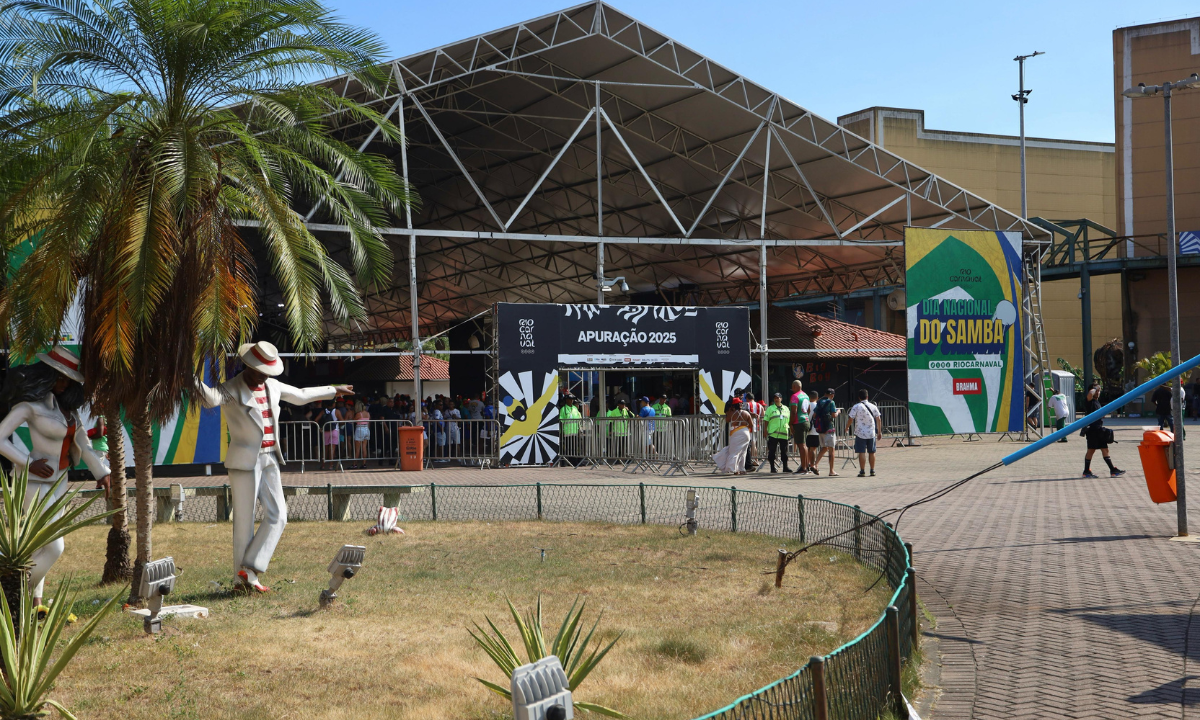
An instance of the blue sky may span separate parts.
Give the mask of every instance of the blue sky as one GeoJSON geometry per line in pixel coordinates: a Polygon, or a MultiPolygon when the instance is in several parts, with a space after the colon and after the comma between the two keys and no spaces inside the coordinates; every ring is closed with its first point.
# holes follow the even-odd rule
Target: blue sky
{"type": "MultiPolygon", "coordinates": [[[[1041,50],[1048,54],[1027,62],[1027,86],[1034,89],[1027,111],[1027,133],[1034,136],[1113,142],[1112,31],[1118,27],[1200,15],[1198,4],[1171,0],[1136,2],[1109,0],[1031,0],[931,2],[825,2],[768,0],[759,2],[616,0],[612,5],[750,79],[829,119],[875,105],[925,109],[927,127],[947,130],[1017,134],[1017,104],[1009,97],[1018,89],[1016,55],[1041,50]]],[[[376,0],[327,0],[345,20],[375,30],[385,41],[395,57],[406,55],[569,7],[572,0],[453,0],[449,2],[389,3],[376,0]]]]}

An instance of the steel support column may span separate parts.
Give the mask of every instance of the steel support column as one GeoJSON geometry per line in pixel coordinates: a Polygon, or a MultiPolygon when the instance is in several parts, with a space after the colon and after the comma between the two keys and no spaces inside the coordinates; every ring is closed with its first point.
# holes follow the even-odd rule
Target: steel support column
{"type": "MultiPolygon", "coordinates": [[[[595,91],[596,128],[595,133],[596,154],[597,212],[597,237],[603,237],[603,182],[601,132],[602,128],[602,117],[600,101],[600,84],[596,82],[595,91]]],[[[600,240],[597,244],[597,262],[596,271],[597,293],[597,304],[604,306],[604,242],[600,240]]],[[[603,409],[604,404],[603,396],[599,405],[603,409]]]]}
{"type": "MultiPolygon", "coordinates": [[[[418,313],[417,260],[416,234],[409,234],[409,257],[408,270],[410,290],[410,308],[413,377],[414,387],[414,422],[419,423],[422,419],[422,392],[420,368],[421,364],[421,350],[418,313]]],[[[401,165],[404,182],[408,182],[408,172],[407,139],[405,135],[405,113],[402,101],[404,96],[397,100],[398,125],[403,140],[401,144],[401,165]]],[[[406,228],[411,231],[413,227],[410,206],[406,204],[405,209],[406,228]]]]}
{"type": "Polygon", "coordinates": [[[769,300],[767,286],[767,248],[765,244],[767,203],[770,179],[771,134],[767,132],[766,139],[765,158],[763,174],[763,186],[760,224],[759,283],[760,346],[762,351],[760,355],[760,402],[770,402],[768,378],[769,371],[768,328],[768,320],[769,300]]]}

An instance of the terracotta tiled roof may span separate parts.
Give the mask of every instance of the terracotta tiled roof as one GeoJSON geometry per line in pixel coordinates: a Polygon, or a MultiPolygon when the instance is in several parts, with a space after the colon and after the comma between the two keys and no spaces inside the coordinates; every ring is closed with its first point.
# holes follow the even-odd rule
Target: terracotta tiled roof
{"type": "MultiPolygon", "coordinates": [[[[402,381],[413,379],[412,356],[400,357],[366,357],[346,365],[345,382],[402,381]]],[[[423,356],[421,363],[421,375],[423,380],[449,380],[449,362],[430,356],[423,356]]]]}
{"type": "MultiPolygon", "coordinates": [[[[789,308],[771,307],[768,316],[768,328],[769,348],[774,351],[784,349],[825,350],[817,353],[797,353],[793,358],[870,356],[881,357],[904,357],[906,353],[906,338],[902,335],[872,329],[789,308]]],[[[758,311],[751,311],[751,332],[757,340],[759,325],[758,311]]],[[[789,354],[771,352],[772,358],[793,359],[789,354]]]]}

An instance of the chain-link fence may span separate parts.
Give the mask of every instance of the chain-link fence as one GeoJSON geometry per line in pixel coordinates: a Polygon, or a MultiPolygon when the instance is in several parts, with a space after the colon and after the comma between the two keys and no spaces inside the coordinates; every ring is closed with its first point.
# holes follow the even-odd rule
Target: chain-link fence
{"type": "MultiPolygon", "coordinates": [[[[685,526],[687,492],[697,490],[699,505],[694,516],[700,529],[770,535],[802,544],[818,542],[843,551],[880,573],[880,581],[894,589],[887,612],[865,633],[822,658],[811,658],[797,671],[699,720],[783,720],[798,719],[875,720],[887,705],[897,709],[900,696],[900,661],[912,657],[918,632],[917,606],[908,550],[891,526],[856,507],[819,499],[726,488],[650,484],[606,485],[551,484],[513,485],[429,485],[338,486],[289,486],[284,488],[289,521],[374,521],[381,506],[398,508],[403,520],[574,521],[685,526]]],[[[231,519],[229,485],[193,488],[155,488],[158,522],[222,522],[231,519]]],[[[129,500],[132,525],[135,505],[132,488],[129,500]]],[[[84,491],[83,498],[102,491],[84,491]]],[[[99,513],[102,503],[91,506],[99,513]]]]}

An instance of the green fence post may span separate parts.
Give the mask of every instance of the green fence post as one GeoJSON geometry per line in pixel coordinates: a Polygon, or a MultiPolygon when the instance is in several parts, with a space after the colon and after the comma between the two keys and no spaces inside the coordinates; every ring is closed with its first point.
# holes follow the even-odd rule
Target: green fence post
{"type": "Polygon", "coordinates": [[[854,555],[855,559],[860,560],[862,555],[861,520],[862,515],[860,506],[854,505],[854,555]]]}
{"type": "Polygon", "coordinates": [[[640,515],[641,521],[642,524],[646,524],[646,504],[645,487],[644,483],[639,482],[640,515]]]}
{"type": "Polygon", "coordinates": [[[812,656],[809,663],[811,670],[813,686],[813,714],[816,720],[828,720],[828,705],[826,689],[824,660],[823,656],[812,656]]]}
{"type": "Polygon", "coordinates": [[[888,661],[889,700],[893,714],[898,718],[907,718],[908,714],[902,691],[900,642],[899,637],[899,610],[894,606],[890,606],[886,609],[885,620],[887,637],[888,661]]]}
{"type": "Polygon", "coordinates": [[[799,541],[802,542],[806,542],[805,513],[803,494],[797,494],[798,510],[798,519],[799,541]]]}
{"type": "Polygon", "coordinates": [[[731,531],[735,533],[737,532],[737,504],[736,487],[731,485],[731,531]]]}
{"type": "Polygon", "coordinates": [[[327,520],[332,521],[334,516],[332,484],[331,483],[327,483],[327,520]]]}
{"type": "Polygon", "coordinates": [[[231,496],[230,491],[230,486],[227,484],[223,484],[223,513],[222,521],[226,522],[230,520],[231,496]]]}
{"type": "Polygon", "coordinates": [[[432,482],[430,484],[431,504],[432,518],[434,521],[438,520],[436,494],[436,484],[432,482]]]}
{"type": "Polygon", "coordinates": [[[539,520],[543,519],[542,492],[542,484],[538,481],[536,484],[536,503],[537,519],[539,520]]]}
{"type": "Polygon", "coordinates": [[[906,570],[906,582],[908,585],[908,611],[911,616],[912,649],[915,653],[919,646],[920,630],[920,618],[918,598],[915,584],[916,580],[915,570],[911,567],[906,570]]]}

